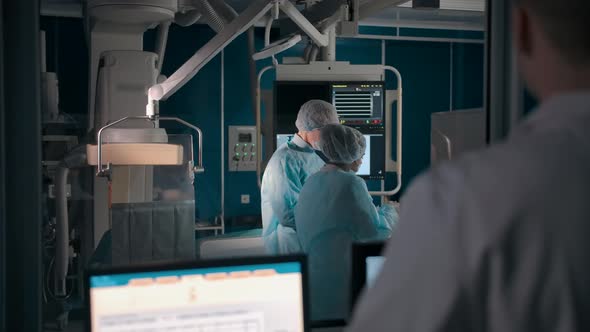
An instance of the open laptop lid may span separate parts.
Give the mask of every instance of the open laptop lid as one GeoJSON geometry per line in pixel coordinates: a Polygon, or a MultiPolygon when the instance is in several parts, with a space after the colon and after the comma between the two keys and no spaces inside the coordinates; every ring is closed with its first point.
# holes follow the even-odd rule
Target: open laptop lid
{"type": "Polygon", "coordinates": [[[358,299],[366,285],[370,287],[379,273],[382,265],[385,259],[382,253],[386,242],[373,242],[369,243],[354,243],[352,249],[352,265],[351,288],[351,309],[353,311],[358,299]]]}
{"type": "Polygon", "coordinates": [[[286,331],[301,332],[309,330],[308,321],[307,275],[305,257],[301,256],[261,257],[150,265],[133,267],[90,270],[87,274],[88,331],[97,332],[142,331],[206,331],[212,328],[216,331],[286,331]]]}

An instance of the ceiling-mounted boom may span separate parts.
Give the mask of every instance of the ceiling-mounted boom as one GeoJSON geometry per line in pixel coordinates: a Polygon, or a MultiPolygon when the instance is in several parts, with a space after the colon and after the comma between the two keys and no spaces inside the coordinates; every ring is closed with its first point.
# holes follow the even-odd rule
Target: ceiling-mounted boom
{"type": "Polygon", "coordinates": [[[257,0],[226,26],[206,44],[202,47],[186,62],[167,79],[163,82],[155,85],[150,88],[148,92],[148,97],[150,101],[159,100],[165,100],[173,94],[185,84],[226,46],[238,36],[263,17],[273,5],[273,2],[266,0],[257,0]]]}
{"type": "Polygon", "coordinates": [[[324,47],[328,45],[329,39],[327,35],[320,32],[309,22],[289,0],[257,0],[226,26],[165,81],[150,88],[148,92],[148,103],[146,111],[148,116],[155,116],[157,112],[154,102],[167,99],[185,84],[226,46],[238,36],[257,22],[274,7],[277,7],[293,20],[318,46],[324,47]]]}

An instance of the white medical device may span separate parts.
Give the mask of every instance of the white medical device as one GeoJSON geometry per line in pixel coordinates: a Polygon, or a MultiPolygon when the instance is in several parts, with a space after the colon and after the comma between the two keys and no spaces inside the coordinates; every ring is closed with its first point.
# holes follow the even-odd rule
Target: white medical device
{"type": "MultiPolygon", "coordinates": [[[[256,119],[258,138],[258,142],[263,142],[267,146],[274,146],[279,140],[285,142],[285,136],[266,135],[263,141],[262,132],[275,132],[267,124],[274,124],[278,119],[269,118],[269,114],[275,114],[272,107],[276,107],[272,93],[263,93],[260,85],[263,75],[271,70],[276,70],[276,81],[294,83],[317,82],[321,85],[328,81],[326,93],[331,94],[329,101],[339,104],[341,96],[349,89],[356,86],[354,82],[364,85],[371,85],[370,82],[376,82],[372,85],[378,85],[385,81],[385,75],[387,71],[393,73],[397,81],[397,90],[385,90],[385,95],[362,102],[372,104],[377,100],[383,100],[385,114],[382,122],[374,124],[384,128],[384,136],[385,172],[395,172],[397,179],[395,187],[386,191],[384,179],[381,179],[381,191],[371,191],[370,195],[383,197],[395,195],[401,190],[402,168],[402,133],[403,107],[402,98],[403,84],[401,75],[398,70],[390,66],[376,65],[352,65],[347,62],[336,62],[322,61],[305,64],[296,64],[269,66],[260,71],[258,78],[256,119]],[[394,101],[396,108],[396,155],[393,159],[391,143],[393,130],[392,124],[394,101]],[[266,125],[263,129],[261,110],[263,101],[267,116],[265,120],[266,125]],[[341,84],[335,82],[347,82],[341,84]]],[[[368,107],[365,114],[359,113],[353,117],[343,116],[346,103],[340,103],[341,107],[340,114],[341,121],[347,125],[354,125],[354,121],[382,121],[374,117],[372,107],[368,107]]],[[[257,178],[260,184],[263,167],[262,151],[261,144],[258,144],[258,157],[257,178]]],[[[363,97],[370,97],[370,94],[381,93],[380,89],[373,87],[360,89],[363,97]]],[[[381,135],[380,132],[367,131],[369,145],[376,138],[375,144],[379,144],[383,140],[370,135],[381,135]]],[[[369,171],[367,178],[381,178],[369,171]]],[[[279,135],[288,135],[288,132],[278,132],[279,135]]],[[[374,126],[370,122],[367,126],[374,126]]]]}

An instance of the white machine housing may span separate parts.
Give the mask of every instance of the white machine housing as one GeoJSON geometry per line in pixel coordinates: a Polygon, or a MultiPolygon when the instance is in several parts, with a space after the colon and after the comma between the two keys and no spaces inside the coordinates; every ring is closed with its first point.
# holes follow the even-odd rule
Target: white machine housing
{"type": "MultiPolygon", "coordinates": [[[[263,102],[267,111],[266,123],[273,123],[273,119],[268,116],[272,115],[273,99],[272,91],[262,91],[260,87],[261,78],[268,70],[276,69],[276,80],[281,81],[385,81],[387,71],[391,72],[396,76],[398,90],[386,90],[385,111],[385,148],[386,172],[396,172],[397,178],[397,186],[390,190],[385,190],[383,180],[382,182],[381,191],[371,192],[371,195],[384,197],[393,195],[401,191],[402,157],[402,116],[403,112],[402,101],[402,81],[401,74],[393,67],[381,65],[353,65],[348,62],[326,61],[313,61],[308,64],[284,64],[265,68],[259,73],[257,92],[257,123],[259,136],[258,140],[263,141],[262,132],[270,133],[268,125],[262,130],[261,108],[263,102]],[[392,126],[393,106],[396,102],[397,134],[396,140],[397,146],[397,154],[395,160],[392,155],[392,136],[393,130],[392,126]]],[[[260,157],[262,150],[259,145],[258,152],[257,178],[260,184],[263,161],[260,157]]],[[[265,135],[264,140],[266,146],[272,146],[272,135],[265,135]]]]}
{"type": "MultiPolygon", "coordinates": [[[[154,53],[137,50],[116,50],[102,52],[98,76],[95,121],[94,122],[95,128],[100,128],[113,121],[125,117],[143,115],[147,89],[156,83],[159,73],[156,67],[158,56],[154,53]]],[[[133,127],[153,127],[148,123],[138,122],[140,123],[132,123],[133,127]]]]}
{"type": "MultiPolygon", "coordinates": [[[[107,123],[129,116],[141,116],[145,114],[145,102],[148,88],[157,83],[159,72],[157,68],[158,55],[143,51],[143,36],[145,31],[161,23],[173,20],[178,7],[176,0],[87,0],[87,20],[90,56],[89,77],[89,128],[96,131],[107,123]]],[[[106,179],[97,176],[94,181],[94,220],[93,224],[94,246],[96,247],[105,232],[109,229],[108,188],[106,179]]],[[[142,199],[152,194],[145,191],[151,182],[151,170],[149,166],[128,167],[125,174],[115,174],[115,176],[128,178],[130,183],[143,178],[145,185],[133,186],[116,197],[126,197],[131,201],[142,199]]],[[[133,127],[148,127],[149,123],[133,123],[133,127]]]]}
{"type": "Polygon", "coordinates": [[[384,80],[384,73],[382,65],[352,65],[348,62],[338,61],[340,62],[314,61],[307,64],[284,64],[276,66],[276,80],[279,81],[377,81],[384,80]]]}

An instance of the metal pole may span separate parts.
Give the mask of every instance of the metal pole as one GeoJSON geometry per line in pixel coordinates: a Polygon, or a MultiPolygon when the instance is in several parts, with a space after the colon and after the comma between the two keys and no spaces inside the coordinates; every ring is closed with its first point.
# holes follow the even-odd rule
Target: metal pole
{"type": "MultiPolygon", "coordinates": [[[[0,184],[6,184],[5,169],[5,130],[4,126],[5,122],[4,91],[4,31],[3,6],[0,2],[0,184]]],[[[5,201],[6,197],[5,192],[5,185],[0,185],[0,294],[6,294],[5,272],[6,268],[5,264],[6,260],[6,235],[6,206],[5,201]]],[[[5,317],[6,305],[6,296],[0,295],[0,331],[6,331],[6,321],[5,317]]]]}
{"type": "Polygon", "coordinates": [[[261,115],[261,85],[262,77],[266,71],[276,68],[272,66],[267,66],[260,71],[258,75],[257,81],[256,100],[256,128],[257,156],[256,160],[257,172],[256,171],[258,187],[261,187],[262,165],[262,137],[261,128],[262,124],[261,115]]]}
{"type": "Polygon", "coordinates": [[[161,74],[166,48],[168,38],[169,30],[171,22],[162,22],[159,27],[157,36],[156,41],[156,51],[158,55],[158,60],[157,64],[158,74],[161,74]]]}
{"type": "MultiPolygon", "coordinates": [[[[397,186],[391,190],[385,191],[369,192],[371,196],[392,196],[396,194],[401,190],[402,184],[402,142],[403,138],[402,131],[403,127],[402,123],[403,119],[403,106],[402,102],[403,90],[402,85],[403,81],[400,73],[396,68],[389,66],[383,66],[384,76],[386,71],[390,71],[396,76],[398,85],[396,103],[397,101],[397,154],[395,163],[396,167],[395,171],[397,176],[397,186]]],[[[392,158],[391,154],[391,150],[388,143],[389,139],[386,132],[386,150],[385,154],[386,158],[386,165],[391,162],[392,158]]],[[[387,125],[390,123],[391,119],[387,118],[387,125]]],[[[388,170],[386,166],[386,171],[388,170]]]]}
{"type": "Polygon", "coordinates": [[[336,61],[336,29],[335,25],[332,26],[327,28],[323,33],[328,36],[328,44],[327,46],[322,48],[322,60],[325,61],[332,61],[330,62],[336,61]]]}
{"type": "Polygon", "coordinates": [[[485,59],[485,78],[484,105],[488,118],[488,139],[490,143],[503,139],[522,118],[524,113],[522,104],[523,84],[517,68],[515,51],[512,46],[511,21],[511,5],[509,0],[494,0],[487,3],[487,25],[485,59]]]}
{"type": "Polygon", "coordinates": [[[221,135],[220,139],[221,141],[221,200],[220,206],[221,214],[220,212],[222,230],[222,234],[225,233],[225,179],[225,113],[225,101],[224,103],[225,93],[224,89],[225,87],[225,81],[224,77],[225,71],[225,58],[224,51],[221,51],[221,111],[220,109],[221,135]]]}
{"type": "Polygon", "coordinates": [[[45,31],[41,31],[40,34],[40,44],[41,52],[40,56],[41,62],[41,72],[47,72],[46,57],[46,35],[45,31]]]}
{"type": "Polygon", "coordinates": [[[454,55],[453,49],[455,45],[451,42],[449,45],[450,52],[449,55],[450,56],[449,65],[450,70],[449,73],[450,73],[449,80],[449,111],[453,111],[453,91],[454,93],[453,85],[453,81],[454,77],[453,73],[454,67],[453,63],[454,63],[453,59],[454,55]]]}
{"type": "Polygon", "coordinates": [[[1,139],[4,146],[4,152],[1,156],[3,170],[6,177],[3,182],[5,193],[3,210],[5,214],[5,238],[2,242],[13,253],[2,258],[6,273],[4,282],[6,286],[1,295],[9,306],[2,306],[6,310],[1,331],[26,331],[41,332],[42,318],[41,302],[42,288],[41,215],[41,123],[40,100],[40,47],[39,0],[21,0],[19,1],[3,1],[3,27],[10,27],[10,33],[4,33],[3,58],[5,64],[2,78],[4,90],[3,130],[1,139]]]}

